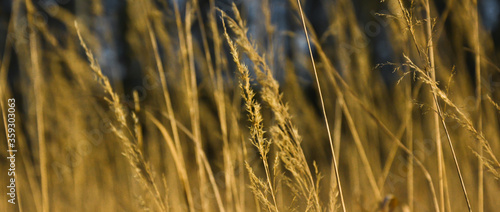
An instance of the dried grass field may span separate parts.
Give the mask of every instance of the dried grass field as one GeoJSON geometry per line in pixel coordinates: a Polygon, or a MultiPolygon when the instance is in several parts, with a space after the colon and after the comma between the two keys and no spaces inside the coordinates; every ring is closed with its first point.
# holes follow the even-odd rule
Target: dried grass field
{"type": "Polygon", "coordinates": [[[13,0],[0,3],[0,129],[0,178],[1,192],[0,211],[221,211],[225,212],[258,211],[376,211],[385,212],[440,211],[500,211],[500,33],[488,15],[500,13],[500,2],[493,0],[390,0],[374,1],[352,0],[129,0],[125,1],[109,0],[13,0]]]}

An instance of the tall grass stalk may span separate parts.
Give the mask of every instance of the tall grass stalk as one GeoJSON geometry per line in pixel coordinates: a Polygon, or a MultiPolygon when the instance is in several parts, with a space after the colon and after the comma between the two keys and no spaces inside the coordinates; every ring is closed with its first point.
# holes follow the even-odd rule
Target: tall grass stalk
{"type": "MultiPolygon", "coordinates": [[[[478,130],[481,134],[483,130],[482,121],[482,91],[481,58],[481,51],[480,30],[479,26],[480,22],[479,17],[479,10],[477,0],[471,0],[471,9],[474,19],[474,31],[475,53],[475,57],[476,97],[476,109],[477,119],[476,126],[478,130]]],[[[478,212],[484,212],[484,167],[482,158],[483,156],[483,147],[479,142],[477,145],[479,157],[478,162],[478,208],[478,212]]]]}
{"type": "Polygon", "coordinates": [[[194,203],[190,184],[188,176],[186,172],[186,167],[182,153],[183,152],[178,132],[177,125],[175,122],[175,114],[173,110],[171,99],[168,89],[163,63],[160,57],[158,48],[157,39],[153,30],[150,23],[149,16],[149,11],[147,5],[145,1],[143,1],[143,7],[146,23],[147,30],[153,50],[154,57],[160,80],[163,96],[165,101],[165,105],[168,113],[174,117],[170,121],[175,146],[175,150],[171,149],[172,153],[174,151],[179,155],[173,158],[179,161],[176,163],[176,167],[183,186],[189,208],[192,212],[194,209],[194,203]]]}
{"type": "Polygon", "coordinates": [[[334,145],[331,134],[328,120],[322,93],[317,71],[316,68],[310,42],[308,33],[304,18],[304,16],[301,5],[300,0],[297,0],[297,2],[299,9],[303,26],[303,27],[307,42],[311,61],[312,65],[320,98],[322,109],[324,119],[327,130],[331,151],[332,152],[333,166],[335,171],[337,186],[339,191],[342,209],[344,212],[346,211],[344,199],[341,185],[339,173],[338,174],[337,160],[334,149],[334,145]]]}
{"type": "MultiPolygon", "coordinates": [[[[439,105],[434,95],[433,97],[433,109],[438,112],[433,114],[434,126],[435,130],[434,131],[435,135],[434,137],[436,144],[437,150],[438,172],[438,179],[440,202],[440,211],[445,211],[445,200],[444,181],[448,179],[444,179],[444,159],[441,138],[439,118],[440,113],[439,105]]],[[[426,24],[428,59],[428,63],[430,75],[432,80],[436,80],[435,62],[434,53],[434,49],[432,27],[432,21],[429,0],[425,1],[426,24]]]]}
{"type": "MultiPolygon", "coordinates": [[[[48,163],[47,148],[47,144],[45,138],[44,116],[43,101],[43,97],[37,92],[43,93],[43,77],[40,68],[38,50],[39,52],[38,41],[38,36],[35,31],[31,30],[29,33],[29,42],[31,65],[31,75],[33,78],[33,91],[35,94],[36,116],[37,136],[40,159],[41,184],[42,198],[43,206],[42,211],[46,212],[50,211],[49,182],[49,177],[47,169],[48,163]]],[[[34,15],[36,11],[34,6],[29,0],[26,1],[27,17],[28,21],[30,25],[34,26],[34,15]]]]}

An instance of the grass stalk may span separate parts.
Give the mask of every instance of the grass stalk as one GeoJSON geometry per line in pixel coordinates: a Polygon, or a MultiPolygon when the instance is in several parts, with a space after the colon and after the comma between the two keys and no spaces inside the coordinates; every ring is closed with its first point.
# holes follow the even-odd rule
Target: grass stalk
{"type": "Polygon", "coordinates": [[[346,211],[344,199],[341,185],[340,178],[338,171],[338,167],[337,160],[334,149],[334,145],[331,134],[327,116],[324,102],[320,84],[314,60],[310,42],[308,33],[305,22],[304,16],[301,5],[300,0],[297,0],[297,2],[299,9],[303,26],[304,31],[307,41],[310,57],[315,77],[322,108],[322,111],[325,123],[327,129],[328,137],[332,154],[333,163],[335,171],[337,185],[339,192],[341,203],[342,209],[344,212],[346,211]]]}
{"type": "MultiPolygon", "coordinates": [[[[439,183],[440,201],[441,207],[441,211],[444,211],[445,204],[444,189],[444,180],[448,179],[443,179],[444,173],[444,160],[439,127],[439,122],[440,118],[452,153],[458,175],[459,176],[462,188],[467,204],[469,211],[471,211],[471,208],[468,196],[463,179],[454,148],[443,116],[439,104],[438,100],[434,91],[433,90],[434,108],[438,113],[434,113],[434,122],[436,130],[436,135],[435,135],[438,154],[439,183]]],[[[426,0],[425,8],[426,12],[427,19],[426,24],[426,28],[428,39],[428,51],[430,71],[431,80],[436,81],[436,77],[434,57],[434,46],[432,36],[432,22],[430,10],[430,5],[429,0],[426,0]]]]}
{"type": "MultiPolygon", "coordinates": [[[[155,34],[151,26],[149,19],[149,11],[146,7],[146,2],[142,1],[144,2],[143,7],[146,18],[146,25],[151,44],[153,51],[154,57],[160,80],[163,95],[167,112],[173,116],[175,116],[170,95],[168,90],[168,86],[165,74],[163,63],[160,57],[158,48],[157,39],[155,34]]],[[[194,203],[191,191],[189,179],[186,172],[186,167],[182,153],[182,148],[178,132],[177,125],[175,122],[175,118],[170,120],[171,130],[172,128],[173,139],[175,146],[175,151],[180,154],[178,158],[179,162],[176,166],[179,174],[180,179],[184,188],[188,205],[190,211],[194,211],[194,203]]]]}
{"type": "MultiPolygon", "coordinates": [[[[475,58],[476,96],[476,105],[477,121],[476,126],[479,133],[482,133],[483,128],[482,123],[482,90],[481,59],[481,44],[480,40],[479,15],[479,9],[477,4],[477,0],[471,0],[471,8],[474,18],[474,31],[475,53],[475,58]]],[[[478,212],[484,212],[484,166],[482,158],[483,156],[483,149],[482,144],[478,142],[477,146],[479,155],[478,164],[478,212]]]]}
{"type": "MultiPolygon", "coordinates": [[[[445,180],[443,175],[444,173],[443,169],[445,169],[444,164],[444,159],[441,138],[439,118],[439,114],[435,113],[433,114],[434,128],[434,137],[436,145],[437,150],[438,172],[438,179],[440,207],[440,211],[445,211],[444,179],[445,180]]],[[[436,80],[434,51],[434,47],[432,35],[432,20],[430,10],[430,5],[429,0],[425,0],[426,21],[427,43],[428,57],[429,63],[429,70],[432,80],[436,80]]],[[[433,101],[433,109],[437,111],[439,106],[437,101],[433,101]]]]}
{"type": "MultiPolygon", "coordinates": [[[[47,169],[48,164],[47,145],[45,139],[45,132],[43,112],[44,111],[43,106],[43,96],[41,96],[43,93],[43,80],[39,62],[38,48],[38,37],[35,30],[30,30],[29,35],[29,43],[32,75],[34,83],[33,84],[33,91],[35,95],[36,115],[37,136],[39,149],[39,153],[41,177],[42,203],[42,211],[46,212],[50,211],[49,182],[48,170],[47,169]]],[[[26,0],[27,16],[30,26],[35,28],[33,15],[35,11],[34,5],[28,0],[26,0]]]]}

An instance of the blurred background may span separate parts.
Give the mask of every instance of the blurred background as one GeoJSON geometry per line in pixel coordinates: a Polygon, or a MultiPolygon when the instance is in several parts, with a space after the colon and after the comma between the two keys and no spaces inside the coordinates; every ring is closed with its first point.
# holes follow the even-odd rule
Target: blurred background
{"type": "MultiPolygon", "coordinates": [[[[115,0],[91,1],[61,0],[38,0],[33,2],[37,10],[35,17],[36,21],[46,24],[53,34],[54,38],[63,43],[69,34],[63,20],[58,19],[63,15],[57,13],[70,13],[80,20],[86,23],[95,36],[100,48],[96,53],[102,67],[112,79],[132,81],[141,68],[131,49],[130,44],[127,40],[127,32],[131,29],[130,22],[131,17],[127,10],[130,1],[115,0]]],[[[390,44],[390,37],[387,33],[389,24],[381,15],[389,12],[388,4],[383,1],[372,1],[355,0],[350,1],[357,23],[364,34],[363,39],[358,46],[343,48],[370,50],[371,60],[372,65],[394,60],[395,56],[390,44]]],[[[294,58],[294,54],[301,55],[307,53],[307,48],[304,36],[288,36],[288,32],[300,32],[303,28],[294,20],[295,16],[290,8],[290,3],[286,0],[269,0],[270,20],[277,32],[272,44],[262,43],[266,46],[272,45],[275,51],[279,51],[287,58],[294,58]]],[[[241,0],[237,1],[218,0],[214,1],[215,7],[230,13],[232,3],[236,4],[248,23],[249,33],[255,39],[265,41],[267,37],[266,29],[261,0],[249,1],[241,0]]],[[[340,30],[332,26],[328,20],[333,16],[332,11],[328,9],[333,2],[317,0],[304,1],[304,12],[310,21],[315,33],[321,36],[323,43],[336,43],[336,38],[331,35],[340,30]]],[[[479,0],[478,5],[478,10],[483,28],[492,35],[494,48],[498,52],[500,40],[500,2],[496,0],[479,0]]],[[[22,39],[15,36],[14,32],[8,33],[8,26],[12,16],[13,0],[3,0],[0,9],[1,20],[0,35],[1,42],[0,51],[5,51],[6,40],[22,39]]],[[[163,18],[168,31],[175,31],[173,8],[173,1],[159,1],[155,3],[166,12],[163,18]]],[[[447,16],[450,12],[450,6],[456,3],[451,0],[434,1],[437,15],[447,16]]],[[[453,37],[454,27],[451,18],[445,18],[442,28],[444,39],[453,42],[458,38],[453,37]]],[[[198,1],[203,18],[206,19],[210,9],[210,1],[198,1]]],[[[21,19],[16,27],[27,33],[28,24],[26,19],[21,19]]],[[[277,67],[273,69],[278,80],[283,80],[284,73],[283,67],[277,67]]],[[[384,78],[389,83],[393,83],[398,77],[384,71],[384,78]]],[[[180,14],[183,18],[187,0],[178,0],[180,14]]],[[[200,41],[200,30],[193,26],[194,39],[200,41]]],[[[467,57],[469,69],[472,73],[474,67],[472,56],[467,57]]],[[[299,74],[307,81],[311,81],[311,76],[307,72],[299,74]]],[[[12,75],[16,73],[16,65],[11,65],[12,75]]],[[[11,63],[16,64],[15,54],[11,63]]],[[[193,25],[197,25],[195,19],[193,25]]],[[[220,29],[220,19],[218,25],[220,29]]]]}

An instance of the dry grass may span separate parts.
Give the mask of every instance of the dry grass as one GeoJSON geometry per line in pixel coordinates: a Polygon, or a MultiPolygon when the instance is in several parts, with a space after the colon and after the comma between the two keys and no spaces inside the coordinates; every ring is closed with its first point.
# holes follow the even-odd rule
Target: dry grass
{"type": "MultiPolygon", "coordinates": [[[[433,0],[412,1],[388,0],[377,3],[388,10],[373,14],[385,36],[392,53],[390,60],[380,64],[374,63],[371,29],[359,21],[353,2],[348,0],[324,1],[325,21],[329,26],[321,35],[304,9],[305,1],[289,0],[286,7],[290,15],[290,32],[277,26],[272,1],[263,0],[259,6],[261,20],[253,20],[240,5],[220,5],[218,1],[168,1],[132,0],[124,3],[127,20],[123,35],[129,67],[119,68],[120,62],[105,55],[119,51],[110,41],[117,32],[102,26],[105,1],[78,2],[90,7],[87,15],[76,15],[62,8],[50,15],[51,22],[39,21],[40,9],[31,1],[15,0],[12,5],[12,13],[6,30],[17,39],[7,39],[0,65],[0,100],[2,123],[1,138],[7,135],[6,100],[15,96],[18,110],[16,136],[18,147],[16,166],[17,205],[0,202],[0,211],[339,211],[493,211],[500,206],[494,197],[500,195],[500,141],[499,126],[498,58],[491,33],[482,28],[477,1],[449,2],[439,12],[433,0]],[[132,86],[113,76],[117,69],[127,70],[132,86]],[[64,28],[63,33],[51,24],[55,21],[64,28]],[[386,76],[394,77],[396,82],[383,81],[386,76]],[[22,31],[24,21],[32,30],[22,31]],[[389,68],[395,72],[384,73],[389,68]]],[[[3,184],[9,181],[4,174],[0,179],[3,184]]],[[[6,170],[8,163],[1,163],[0,168],[6,170]]]]}

